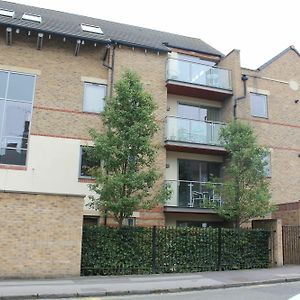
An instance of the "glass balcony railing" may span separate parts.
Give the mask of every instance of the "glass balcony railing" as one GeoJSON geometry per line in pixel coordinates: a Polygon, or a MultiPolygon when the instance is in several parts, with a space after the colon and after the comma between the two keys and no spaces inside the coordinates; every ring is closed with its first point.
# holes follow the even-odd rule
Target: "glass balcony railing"
{"type": "Polygon", "coordinates": [[[222,200],[220,195],[222,184],[218,183],[211,183],[194,181],[176,180],[167,180],[166,183],[170,188],[172,192],[171,198],[169,200],[166,204],[166,206],[172,206],[186,208],[215,208],[222,205],[222,200]]]}
{"type": "Polygon", "coordinates": [[[169,58],[167,64],[167,80],[172,80],[192,84],[205,86],[222,89],[228,90],[232,90],[231,81],[231,71],[229,70],[220,68],[215,66],[211,66],[195,62],[174,58],[169,58]]]}
{"type": "Polygon", "coordinates": [[[210,145],[221,146],[220,136],[220,129],[225,125],[224,123],[207,121],[202,121],[196,120],[170,116],[166,118],[166,141],[172,141],[193,143],[210,145]]]}

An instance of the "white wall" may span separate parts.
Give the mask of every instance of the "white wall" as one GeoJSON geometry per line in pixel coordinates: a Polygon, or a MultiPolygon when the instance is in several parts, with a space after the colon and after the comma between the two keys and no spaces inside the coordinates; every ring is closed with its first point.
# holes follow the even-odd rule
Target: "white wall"
{"type": "Polygon", "coordinates": [[[81,141],[72,139],[58,138],[38,136],[30,136],[27,160],[27,170],[20,170],[0,169],[0,190],[13,191],[35,192],[57,194],[62,194],[85,195],[89,193],[88,187],[86,183],[78,182],[80,157],[80,149],[81,141]]]}

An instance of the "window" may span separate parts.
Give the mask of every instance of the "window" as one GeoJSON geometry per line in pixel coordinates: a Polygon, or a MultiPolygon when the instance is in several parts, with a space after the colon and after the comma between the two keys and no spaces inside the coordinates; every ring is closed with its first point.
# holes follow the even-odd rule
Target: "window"
{"type": "Polygon", "coordinates": [[[271,177],[271,156],[269,152],[263,159],[264,167],[264,173],[265,177],[271,177]]]}
{"type": "Polygon", "coordinates": [[[251,105],[251,115],[257,117],[267,118],[268,116],[267,100],[267,96],[262,94],[252,93],[250,93],[251,105]]]}
{"type": "Polygon", "coordinates": [[[106,95],[106,85],[105,85],[90,83],[85,82],[84,87],[84,96],[83,111],[86,112],[98,113],[103,111],[104,109],[104,99],[106,95]]]}
{"type": "Polygon", "coordinates": [[[28,13],[24,13],[22,17],[22,20],[26,20],[40,23],[42,22],[42,19],[40,15],[37,15],[28,13]]]}
{"type": "Polygon", "coordinates": [[[103,32],[99,26],[85,24],[81,24],[81,28],[82,30],[87,32],[99,34],[103,34],[103,32]]]}
{"type": "Polygon", "coordinates": [[[1,16],[5,16],[13,18],[15,14],[15,12],[13,11],[0,8],[0,14],[1,16]]]}
{"type": "Polygon", "coordinates": [[[83,219],[83,225],[97,225],[99,224],[99,220],[100,218],[96,216],[84,216],[83,219]]]}
{"type": "Polygon", "coordinates": [[[89,170],[91,168],[95,166],[96,164],[90,160],[88,158],[87,152],[86,150],[88,147],[81,146],[80,149],[80,177],[87,177],[91,178],[91,176],[89,170]]]}
{"type": "Polygon", "coordinates": [[[136,225],[136,218],[134,217],[128,217],[130,218],[125,218],[123,221],[123,226],[135,227],[136,225]]]}
{"type": "Polygon", "coordinates": [[[183,104],[179,103],[178,106],[178,114],[177,112],[178,117],[202,121],[219,121],[220,119],[220,109],[216,108],[200,106],[191,105],[187,104],[183,104]]]}
{"type": "Polygon", "coordinates": [[[28,144],[29,131],[31,119],[33,98],[34,98],[35,76],[31,75],[16,73],[5,71],[0,71],[0,164],[22,165],[26,165],[26,160],[28,144]]]}

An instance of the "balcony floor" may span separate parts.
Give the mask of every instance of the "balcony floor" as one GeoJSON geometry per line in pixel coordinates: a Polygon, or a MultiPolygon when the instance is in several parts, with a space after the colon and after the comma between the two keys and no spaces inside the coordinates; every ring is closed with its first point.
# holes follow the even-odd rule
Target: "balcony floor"
{"type": "Polygon", "coordinates": [[[188,207],[170,206],[166,206],[168,205],[164,206],[164,212],[167,213],[186,213],[203,214],[217,214],[216,210],[215,210],[211,208],[202,208],[188,207]]]}
{"type": "Polygon", "coordinates": [[[167,140],[166,142],[165,140],[165,148],[170,151],[185,152],[203,154],[225,155],[227,155],[228,154],[224,147],[211,145],[203,144],[190,143],[186,142],[171,141],[167,140]]]}
{"type": "Polygon", "coordinates": [[[167,80],[166,86],[168,91],[168,93],[179,95],[194,97],[202,98],[211,100],[215,100],[219,101],[224,100],[232,96],[233,94],[234,93],[230,90],[215,88],[207,86],[192,84],[187,83],[179,81],[171,80],[167,80]]]}

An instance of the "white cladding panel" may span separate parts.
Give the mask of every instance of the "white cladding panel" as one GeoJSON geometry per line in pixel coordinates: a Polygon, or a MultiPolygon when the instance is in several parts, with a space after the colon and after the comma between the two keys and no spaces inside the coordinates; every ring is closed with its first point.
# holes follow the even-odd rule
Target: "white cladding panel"
{"type": "Polygon", "coordinates": [[[27,170],[20,170],[0,169],[0,190],[15,191],[35,192],[57,194],[61,194],[84,195],[89,193],[87,184],[78,182],[80,158],[80,150],[81,140],[36,136],[30,136],[27,160],[27,170]]]}

